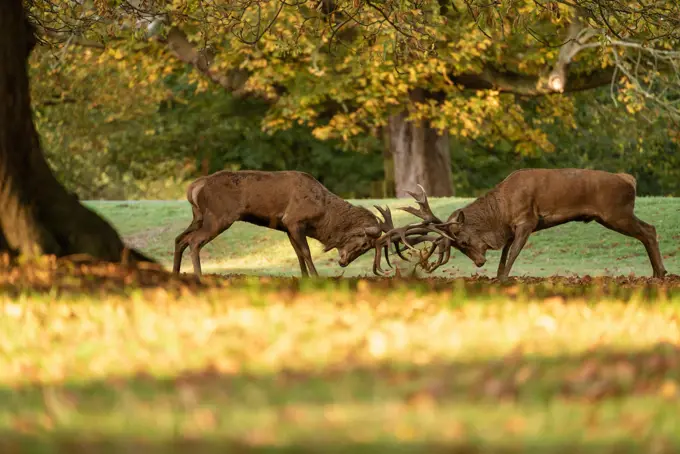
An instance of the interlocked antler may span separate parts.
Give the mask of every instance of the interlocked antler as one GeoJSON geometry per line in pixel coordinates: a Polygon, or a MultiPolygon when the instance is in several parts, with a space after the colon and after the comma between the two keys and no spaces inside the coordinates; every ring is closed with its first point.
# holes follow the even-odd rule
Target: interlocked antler
{"type": "Polygon", "coordinates": [[[382,208],[376,205],[374,206],[380,213],[383,217],[383,220],[378,219],[380,227],[384,232],[394,229],[394,226],[389,207],[382,208]]]}
{"type": "Polygon", "coordinates": [[[419,209],[411,207],[403,207],[402,210],[410,213],[428,222],[435,232],[442,236],[438,238],[433,238],[429,236],[417,238],[410,243],[415,244],[423,242],[430,242],[434,243],[426,254],[420,253],[420,259],[419,263],[421,267],[430,273],[440,266],[448,262],[450,258],[451,238],[445,233],[441,229],[453,223],[445,223],[432,212],[425,190],[422,185],[418,184],[420,191],[420,195],[410,191],[407,192],[415,199],[419,206],[419,209]],[[429,258],[433,255],[436,250],[439,250],[439,256],[437,261],[432,266],[428,262],[429,258]]]}
{"type": "MultiPolygon", "coordinates": [[[[375,245],[376,253],[376,257],[374,260],[374,273],[378,275],[376,269],[381,271],[379,264],[381,257],[381,247],[384,251],[385,257],[388,266],[392,268],[389,257],[389,247],[390,241],[384,241],[384,237],[383,237],[377,241],[375,245]],[[377,269],[375,263],[378,263],[377,269]]],[[[388,234],[396,230],[394,226],[389,207],[382,208],[376,205],[373,206],[380,212],[383,217],[383,221],[378,217],[379,226],[384,233],[388,234]]],[[[391,242],[394,246],[397,255],[404,260],[409,260],[403,256],[402,251],[399,247],[399,240],[392,238],[391,242]]]]}
{"type": "MultiPolygon", "coordinates": [[[[383,232],[386,233],[393,231],[395,229],[391,215],[390,209],[386,206],[384,209],[376,205],[373,206],[382,214],[384,220],[382,222],[379,218],[379,224],[383,232]]],[[[402,255],[402,251],[399,247],[399,241],[393,241],[392,243],[398,256],[404,260],[408,259],[402,255]]],[[[388,265],[391,266],[389,259],[387,244],[385,246],[385,257],[388,265]]]]}
{"type": "Polygon", "coordinates": [[[431,211],[425,190],[422,185],[417,184],[421,191],[420,195],[410,191],[407,191],[415,200],[418,204],[420,208],[418,209],[411,207],[402,207],[399,209],[410,213],[420,218],[429,223],[442,224],[442,221],[431,211]]]}
{"type": "Polygon", "coordinates": [[[450,250],[452,239],[443,229],[453,223],[443,223],[431,210],[424,187],[418,185],[422,194],[409,193],[416,201],[420,208],[406,207],[399,208],[420,218],[424,221],[398,228],[394,228],[391,219],[391,214],[387,207],[384,211],[376,206],[386,220],[383,225],[390,228],[386,232],[376,243],[373,271],[376,275],[383,274],[380,264],[381,258],[381,248],[384,249],[387,262],[390,268],[387,244],[393,243],[399,256],[404,259],[399,248],[400,241],[408,248],[419,254],[421,258],[419,262],[423,268],[430,272],[448,261],[450,257],[450,250]],[[413,246],[424,242],[432,242],[433,246],[424,254],[413,246]],[[427,261],[438,248],[440,257],[434,265],[429,265],[427,261]],[[411,236],[417,236],[414,240],[407,240],[411,236]],[[436,237],[429,236],[434,232],[436,237]]]}
{"type": "MultiPolygon", "coordinates": [[[[374,206],[380,213],[383,217],[383,220],[380,220],[377,216],[380,228],[384,232],[388,232],[394,229],[394,226],[389,207],[385,207],[385,210],[376,205],[374,206]]],[[[389,267],[392,268],[389,258],[389,252],[387,242],[383,246],[385,255],[386,261],[389,267]]],[[[380,244],[376,243],[376,255],[380,254],[379,250],[380,244]]],[[[397,243],[394,247],[399,251],[397,243]]]]}

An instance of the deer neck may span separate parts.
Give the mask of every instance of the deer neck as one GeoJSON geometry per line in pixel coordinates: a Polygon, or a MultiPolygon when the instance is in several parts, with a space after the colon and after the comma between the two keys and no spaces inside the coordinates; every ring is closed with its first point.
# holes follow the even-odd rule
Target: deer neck
{"type": "Polygon", "coordinates": [[[328,206],[317,226],[315,239],[321,242],[326,248],[342,246],[346,241],[349,232],[355,229],[364,222],[358,208],[343,200],[338,200],[328,206]]]}
{"type": "Polygon", "coordinates": [[[462,210],[465,216],[465,224],[469,225],[474,231],[476,235],[482,239],[491,249],[499,249],[503,247],[510,238],[511,233],[504,219],[500,204],[496,196],[496,192],[492,191],[477,199],[462,210]]]}

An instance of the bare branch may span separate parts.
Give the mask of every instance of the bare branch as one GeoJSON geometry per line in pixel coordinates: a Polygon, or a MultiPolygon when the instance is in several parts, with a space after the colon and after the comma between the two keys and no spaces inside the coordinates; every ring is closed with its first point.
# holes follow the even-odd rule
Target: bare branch
{"type": "MultiPolygon", "coordinates": [[[[548,86],[539,76],[529,75],[508,71],[500,71],[488,65],[481,73],[471,74],[448,75],[450,79],[457,85],[466,90],[496,90],[506,93],[511,93],[524,96],[544,96],[558,93],[548,86]]],[[[606,85],[611,83],[614,68],[606,68],[592,72],[579,74],[568,79],[562,92],[573,92],[582,91],[606,85]]]]}
{"type": "Polygon", "coordinates": [[[574,18],[570,24],[568,34],[567,40],[562,46],[559,53],[557,62],[548,76],[548,85],[550,89],[556,92],[563,92],[566,85],[568,68],[574,57],[582,50],[588,47],[588,41],[599,33],[595,29],[589,28],[588,29],[584,19],[582,10],[578,9],[574,18]]]}

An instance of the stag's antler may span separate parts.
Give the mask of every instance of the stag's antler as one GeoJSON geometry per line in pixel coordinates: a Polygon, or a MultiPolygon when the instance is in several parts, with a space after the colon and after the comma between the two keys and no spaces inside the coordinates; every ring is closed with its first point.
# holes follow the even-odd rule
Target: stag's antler
{"type": "Polygon", "coordinates": [[[374,205],[374,206],[379,212],[383,216],[383,220],[378,219],[380,228],[385,232],[394,229],[394,226],[389,207],[381,208],[380,206],[374,205]]]}
{"type": "MultiPolygon", "coordinates": [[[[386,241],[384,236],[377,241],[375,245],[376,253],[376,257],[374,261],[374,273],[378,274],[377,269],[382,273],[379,263],[381,259],[381,254],[380,249],[384,249],[385,258],[388,266],[392,268],[389,257],[389,247],[390,241],[393,245],[398,256],[404,260],[409,260],[401,253],[403,252],[399,247],[399,240],[401,239],[390,235],[398,230],[394,226],[389,207],[382,208],[374,204],[374,206],[384,218],[381,221],[377,216],[381,230],[386,234],[388,234],[387,241],[386,241]]],[[[404,238],[405,245],[407,243],[404,238]]]]}
{"type": "Polygon", "coordinates": [[[389,208],[382,209],[376,206],[385,219],[381,226],[386,233],[376,242],[373,271],[376,275],[383,274],[380,264],[381,260],[381,248],[384,249],[387,263],[391,266],[387,247],[389,243],[393,243],[398,254],[402,259],[406,259],[401,253],[398,243],[403,242],[405,246],[419,254],[420,258],[419,263],[426,271],[431,272],[440,266],[448,262],[450,258],[450,251],[452,239],[443,229],[455,222],[442,222],[431,210],[424,187],[418,185],[421,191],[420,195],[409,191],[409,193],[419,205],[419,209],[411,207],[401,207],[400,209],[418,217],[424,221],[398,228],[394,228],[389,208]],[[413,246],[424,242],[429,242],[433,243],[432,247],[424,253],[413,246]],[[438,260],[431,265],[427,262],[437,249],[439,255],[438,260]],[[418,236],[409,241],[409,236],[418,236]],[[437,237],[430,236],[431,233],[435,233],[437,237]]]}
{"type": "Polygon", "coordinates": [[[415,200],[418,204],[420,208],[418,209],[411,207],[402,207],[399,209],[410,213],[422,219],[428,223],[442,224],[443,222],[431,211],[425,190],[421,184],[416,185],[420,188],[422,194],[417,194],[411,191],[407,191],[415,200]]]}
{"type": "MultiPolygon", "coordinates": [[[[383,221],[378,218],[380,227],[384,233],[389,233],[395,229],[391,215],[390,209],[386,206],[384,209],[376,205],[374,206],[380,213],[383,217],[383,221]]],[[[402,251],[399,247],[399,241],[393,241],[392,243],[398,256],[404,260],[408,259],[402,255],[402,251]]],[[[385,257],[388,265],[392,267],[389,261],[388,247],[386,243],[385,248],[385,257]]]]}
{"type": "MultiPolygon", "coordinates": [[[[390,243],[398,243],[399,241],[403,242],[406,247],[418,253],[420,252],[407,240],[407,236],[418,235],[419,237],[423,237],[428,233],[432,232],[432,229],[428,225],[416,226],[412,225],[393,229],[385,234],[380,238],[376,242],[375,248],[376,252],[373,269],[375,274],[382,274],[382,269],[380,268],[381,254],[380,248],[384,248],[387,255],[387,245],[390,243]]],[[[424,242],[422,240],[418,242],[424,242]]]]}

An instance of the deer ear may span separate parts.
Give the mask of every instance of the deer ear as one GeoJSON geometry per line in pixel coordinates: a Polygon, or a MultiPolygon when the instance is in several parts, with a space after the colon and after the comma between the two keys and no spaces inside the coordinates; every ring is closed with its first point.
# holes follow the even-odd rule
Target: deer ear
{"type": "Polygon", "coordinates": [[[455,222],[459,224],[463,224],[465,220],[465,216],[462,210],[460,211],[458,211],[454,219],[455,222]]]}

